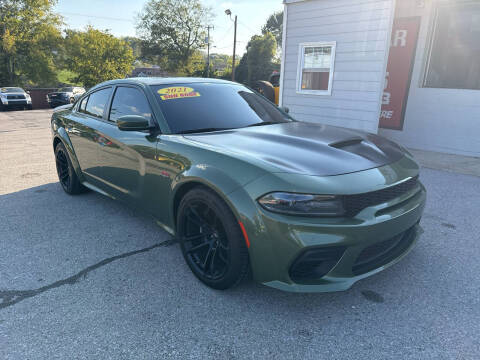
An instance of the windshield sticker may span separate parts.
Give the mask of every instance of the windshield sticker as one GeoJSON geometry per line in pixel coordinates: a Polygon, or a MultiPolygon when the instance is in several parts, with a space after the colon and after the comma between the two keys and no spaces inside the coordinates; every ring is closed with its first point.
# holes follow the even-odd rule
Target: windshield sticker
{"type": "Polygon", "coordinates": [[[158,94],[159,94],[161,99],[164,100],[177,99],[184,98],[197,97],[201,96],[200,93],[196,92],[193,88],[187,87],[168,87],[170,88],[165,88],[158,90],[158,94]]]}

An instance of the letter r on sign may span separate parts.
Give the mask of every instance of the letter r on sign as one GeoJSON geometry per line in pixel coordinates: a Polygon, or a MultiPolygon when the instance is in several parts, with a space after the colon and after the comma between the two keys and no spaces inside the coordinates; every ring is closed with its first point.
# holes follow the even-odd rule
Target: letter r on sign
{"type": "Polygon", "coordinates": [[[406,46],[406,44],[408,32],[407,30],[396,30],[395,33],[395,35],[392,46],[397,47],[397,46],[404,47],[406,46]]]}

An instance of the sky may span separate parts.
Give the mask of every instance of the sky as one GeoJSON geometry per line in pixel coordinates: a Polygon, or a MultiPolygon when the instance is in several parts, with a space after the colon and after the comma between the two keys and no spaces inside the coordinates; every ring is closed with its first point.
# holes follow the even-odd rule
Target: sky
{"type": "MultiPolygon", "coordinates": [[[[213,0],[201,0],[204,5],[211,7],[214,17],[212,24],[214,28],[211,32],[212,53],[232,54],[233,48],[233,23],[224,12],[227,8],[231,10],[233,15],[238,15],[237,43],[237,54],[243,54],[249,39],[255,34],[259,34],[269,15],[283,9],[282,0],[239,0],[235,1],[213,0]]],[[[55,10],[63,16],[68,28],[83,29],[88,25],[104,30],[108,29],[114,36],[136,36],[135,19],[147,0],[58,0],[55,10]]]]}

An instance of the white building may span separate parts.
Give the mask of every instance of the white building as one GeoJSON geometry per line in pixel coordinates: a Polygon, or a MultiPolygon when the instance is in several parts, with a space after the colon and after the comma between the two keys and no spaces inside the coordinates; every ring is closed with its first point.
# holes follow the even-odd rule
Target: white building
{"type": "Polygon", "coordinates": [[[289,108],[292,115],[299,120],[324,123],[379,133],[411,148],[467,155],[480,156],[480,0],[285,0],[283,51],[280,91],[280,104],[289,108]]]}

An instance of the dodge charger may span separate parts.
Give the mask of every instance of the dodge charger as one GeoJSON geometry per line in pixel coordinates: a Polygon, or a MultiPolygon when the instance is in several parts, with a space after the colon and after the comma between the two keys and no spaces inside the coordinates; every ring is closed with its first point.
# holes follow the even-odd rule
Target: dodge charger
{"type": "Polygon", "coordinates": [[[245,86],[222,80],[184,78],[137,78],[108,81],[91,88],[73,104],[57,108],[51,121],[55,157],[59,181],[66,193],[74,195],[89,189],[150,213],[161,227],[177,239],[187,265],[199,280],[214,289],[226,289],[234,286],[251,274],[255,281],[281,290],[300,292],[321,292],[346,290],[359,280],[377,273],[398,262],[413,248],[421,232],[420,222],[426,199],[426,190],[419,180],[419,167],[409,152],[395,143],[374,134],[321,124],[296,121],[288,112],[245,86]]]}

